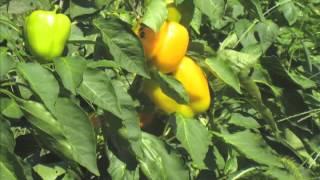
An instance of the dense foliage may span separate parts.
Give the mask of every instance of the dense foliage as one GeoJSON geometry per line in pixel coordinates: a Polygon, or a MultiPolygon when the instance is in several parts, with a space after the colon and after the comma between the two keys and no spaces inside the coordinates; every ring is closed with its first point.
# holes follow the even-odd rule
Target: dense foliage
{"type": "MultiPolygon", "coordinates": [[[[161,0],[0,0],[0,180],[20,179],[166,179],[171,180],[206,179],[318,179],[320,175],[320,0],[175,0],[169,7],[177,7],[178,20],[188,29],[190,38],[187,55],[193,58],[206,74],[210,85],[211,101],[209,110],[194,117],[185,117],[178,113],[165,114],[151,102],[142,89],[144,79],[149,79],[160,84],[168,96],[181,103],[188,103],[188,98],[182,85],[169,74],[162,73],[150,65],[145,56],[142,44],[134,30],[142,24],[157,32],[168,16],[167,1],[161,0]],[[62,56],[45,63],[31,53],[26,42],[24,28],[25,18],[34,10],[52,10],[56,7],[58,12],[65,14],[71,19],[71,33],[62,56]]],[[[56,32],[48,36],[55,38],[56,32]]]]}

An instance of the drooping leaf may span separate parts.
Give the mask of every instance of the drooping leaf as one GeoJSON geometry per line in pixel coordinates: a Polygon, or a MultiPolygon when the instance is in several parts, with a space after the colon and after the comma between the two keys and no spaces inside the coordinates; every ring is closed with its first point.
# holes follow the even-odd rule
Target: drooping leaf
{"type": "Polygon", "coordinates": [[[55,107],[55,114],[56,118],[49,112],[45,108],[42,104],[31,101],[21,101],[21,107],[26,117],[36,130],[40,141],[49,149],[61,156],[76,162],[85,167],[93,173],[99,175],[96,164],[96,155],[94,131],[86,114],[78,107],[68,99],[59,98],[55,107]]]}

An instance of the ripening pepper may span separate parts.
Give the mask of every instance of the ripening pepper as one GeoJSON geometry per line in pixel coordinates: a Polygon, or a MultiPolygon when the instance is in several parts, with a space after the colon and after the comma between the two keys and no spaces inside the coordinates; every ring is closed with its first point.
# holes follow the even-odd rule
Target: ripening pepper
{"type": "Polygon", "coordinates": [[[183,59],[176,70],[173,74],[176,79],[182,83],[182,84],[186,90],[189,96],[190,101],[190,105],[194,112],[198,113],[203,112],[207,110],[209,106],[211,101],[207,78],[202,70],[192,59],[188,57],[184,57],[183,59]]]}
{"type": "Polygon", "coordinates": [[[177,67],[186,53],[189,41],[189,36],[188,32],[185,27],[176,22],[168,21],[164,22],[159,31],[160,32],[155,32],[151,29],[143,25],[139,30],[138,35],[142,43],[146,57],[152,61],[152,62],[161,72],[166,73],[173,72],[177,67]]]}
{"type": "Polygon", "coordinates": [[[179,81],[181,82],[188,94],[190,100],[189,104],[178,104],[175,100],[168,96],[161,90],[160,85],[150,80],[145,81],[144,86],[144,91],[156,106],[168,114],[176,112],[180,113],[186,117],[191,117],[198,113],[205,112],[209,108],[211,99],[207,80],[205,75],[201,68],[191,59],[185,56],[174,73],[173,71],[173,76],[179,81]]]}
{"type": "Polygon", "coordinates": [[[56,11],[51,11],[37,10],[34,11],[26,18],[24,26],[24,34],[27,45],[32,54],[38,57],[42,61],[49,61],[56,57],[60,56],[63,52],[65,45],[70,33],[71,25],[70,19],[66,15],[62,14],[57,14],[56,11]]]}

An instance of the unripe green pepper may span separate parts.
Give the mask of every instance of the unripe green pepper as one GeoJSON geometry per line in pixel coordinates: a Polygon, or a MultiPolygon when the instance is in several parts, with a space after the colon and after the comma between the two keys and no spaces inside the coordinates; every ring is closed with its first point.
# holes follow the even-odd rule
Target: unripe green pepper
{"type": "Polygon", "coordinates": [[[43,61],[50,61],[54,58],[60,56],[63,52],[65,45],[70,33],[71,25],[70,19],[66,15],[62,14],[57,14],[56,11],[51,11],[37,10],[34,11],[26,18],[24,26],[24,34],[27,45],[32,54],[39,58],[43,61]]]}

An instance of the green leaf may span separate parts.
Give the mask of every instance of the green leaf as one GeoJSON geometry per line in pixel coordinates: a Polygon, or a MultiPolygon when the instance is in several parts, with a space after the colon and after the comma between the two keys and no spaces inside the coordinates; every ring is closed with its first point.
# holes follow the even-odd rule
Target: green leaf
{"type": "Polygon", "coordinates": [[[294,4],[294,1],[282,0],[278,0],[277,4],[278,4],[281,6],[277,9],[281,12],[282,12],[287,21],[288,21],[289,25],[293,25],[297,20],[299,15],[299,11],[298,7],[294,4]]]}
{"type": "Polygon", "coordinates": [[[79,86],[82,80],[84,71],[85,71],[86,67],[86,61],[83,57],[79,56],[75,56],[77,57],[65,57],[59,58],[54,60],[54,65],[55,63],[56,70],[62,80],[63,84],[64,84],[65,88],[72,92],[75,96],[77,87],[79,86]]]}
{"type": "Polygon", "coordinates": [[[225,61],[227,61],[230,66],[234,71],[239,72],[245,69],[248,69],[254,66],[258,61],[260,54],[255,54],[255,55],[247,53],[240,52],[233,50],[226,49],[218,52],[218,56],[225,61]]]}
{"type": "Polygon", "coordinates": [[[70,4],[70,8],[68,9],[70,14],[71,18],[74,18],[80,16],[92,14],[96,12],[97,10],[94,5],[91,1],[82,0],[78,0],[76,1],[71,1],[70,4]]]}
{"type": "Polygon", "coordinates": [[[136,107],[136,105],[134,101],[123,86],[121,81],[119,80],[113,80],[112,83],[113,87],[117,90],[116,93],[117,96],[119,100],[119,102],[124,112],[121,114],[120,118],[125,121],[124,123],[127,127],[129,126],[131,130],[130,132],[132,132],[135,130],[139,129],[138,135],[140,138],[140,130],[138,121],[137,116],[138,118],[137,113],[135,109],[136,107]]]}
{"type": "Polygon", "coordinates": [[[72,159],[88,169],[91,172],[99,176],[99,173],[96,162],[96,139],[93,127],[91,125],[88,117],[84,111],[70,100],[65,98],[59,98],[56,104],[55,115],[58,121],[62,126],[62,131],[72,149],[72,159]]]}
{"type": "Polygon", "coordinates": [[[82,83],[78,89],[78,93],[83,97],[103,109],[110,112],[115,115],[119,117],[121,117],[121,109],[118,98],[116,94],[116,91],[107,75],[102,72],[97,70],[87,69],[84,74],[82,83]]]}
{"type": "Polygon", "coordinates": [[[23,114],[18,105],[13,99],[5,98],[0,98],[0,111],[4,116],[15,119],[20,119],[23,115],[23,114]]]}
{"type": "Polygon", "coordinates": [[[204,169],[206,168],[206,165],[204,164],[204,160],[208,151],[209,147],[211,143],[211,136],[209,132],[200,122],[195,119],[189,118],[185,118],[182,116],[178,114],[175,119],[175,123],[176,129],[175,131],[177,139],[181,142],[183,148],[184,147],[190,155],[192,159],[194,164],[197,168],[204,169]]]}
{"type": "Polygon", "coordinates": [[[188,171],[184,165],[182,160],[177,155],[173,150],[168,151],[168,150],[164,143],[156,137],[150,134],[142,133],[142,147],[144,156],[139,160],[140,166],[143,173],[150,179],[154,179],[158,180],[163,179],[188,179],[189,175],[188,171]]]}
{"type": "Polygon", "coordinates": [[[142,23],[151,28],[153,31],[158,32],[158,31],[165,20],[166,20],[168,11],[167,13],[166,5],[165,1],[161,0],[148,0],[150,1],[146,1],[145,12],[142,21],[142,23]]]}
{"type": "MultiPolygon", "coordinates": [[[[284,164],[287,164],[284,166],[288,166],[285,169],[285,170],[278,168],[270,168],[264,173],[268,176],[266,177],[273,177],[277,179],[291,179],[302,180],[308,178],[308,179],[311,178],[306,175],[301,173],[298,167],[300,166],[296,164],[294,164],[296,163],[289,159],[288,158],[284,164]],[[288,163],[290,163],[290,168],[288,163]],[[293,169],[291,168],[294,166],[295,166],[293,169]]],[[[284,162],[284,160],[281,161],[284,162]]]]}
{"type": "Polygon", "coordinates": [[[0,179],[11,180],[27,180],[26,175],[24,171],[24,168],[18,157],[12,152],[7,151],[2,149],[4,147],[0,146],[0,179]]]}
{"type": "Polygon", "coordinates": [[[263,84],[269,87],[273,93],[276,98],[278,98],[280,97],[282,93],[282,89],[274,85],[273,84],[271,78],[269,74],[261,65],[262,64],[256,64],[254,68],[254,71],[252,75],[252,79],[256,82],[262,84],[263,84]]]}
{"type": "Polygon", "coordinates": [[[310,166],[315,166],[316,164],[315,160],[314,160],[306,150],[306,149],[303,143],[297,135],[288,128],[287,128],[285,129],[284,130],[284,136],[286,140],[287,143],[293,148],[294,148],[295,152],[297,152],[302,158],[303,156],[303,160],[307,161],[310,166]]]}
{"type": "Polygon", "coordinates": [[[156,79],[160,86],[163,92],[172,98],[180,104],[187,104],[189,101],[189,97],[185,89],[181,83],[177,80],[171,76],[164,74],[160,72],[156,72],[154,73],[153,74],[155,79],[156,79]]]}
{"type": "Polygon", "coordinates": [[[195,7],[199,9],[202,13],[209,17],[210,20],[214,27],[219,28],[220,28],[222,20],[224,13],[225,5],[225,1],[223,0],[209,0],[205,1],[201,0],[194,0],[195,7]]]}
{"type": "Polygon", "coordinates": [[[231,0],[227,1],[228,6],[231,10],[232,8],[232,16],[234,19],[238,19],[239,16],[243,16],[244,14],[244,9],[245,9],[243,5],[238,1],[240,0],[231,0]]]}
{"type": "Polygon", "coordinates": [[[119,19],[112,18],[107,19],[98,19],[94,20],[94,24],[100,31],[102,35],[102,39],[104,43],[109,47],[110,52],[119,66],[130,72],[135,73],[148,78],[149,77],[148,72],[146,67],[144,54],[142,46],[140,42],[128,25],[119,19]]]}
{"type": "Polygon", "coordinates": [[[219,51],[227,48],[231,48],[232,49],[236,44],[238,40],[238,38],[236,34],[235,33],[231,33],[233,34],[228,35],[222,43],[220,44],[219,51]]]}
{"type": "Polygon", "coordinates": [[[58,97],[59,91],[59,85],[57,81],[51,72],[40,65],[41,64],[35,63],[19,63],[17,66],[17,70],[26,81],[30,84],[31,88],[41,99],[45,104],[51,111],[54,109],[54,105],[58,97]]]}
{"type": "Polygon", "coordinates": [[[118,64],[113,61],[109,60],[101,60],[97,61],[89,61],[87,65],[87,67],[94,69],[97,68],[120,68],[118,64]]]}
{"type": "Polygon", "coordinates": [[[38,139],[49,149],[65,158],[75,161],[86,168],[94,174],[99,175],[96,164],[96,142],[93,128],[86,114],[76,105],[68,99],[60,98],[57,101],[55,108],[55,117],[49,112],[45,108],[42,104],[32,101],[21,101],[21,107],[27,119],[37,131],[38,139]]]}
{"type": "Polygon", "coordinates": [[[238,164],[237,153],[233,150],[229,150],[228,155],[224,169],[224,174],[230,174],[236,172],[238,169],[238,164]]]}
{"type": "Polygon", "coordinates": [[[108,172],[110,175],[112,179],[116,179],[135,180],[139,180],[139,168],[136,168],[136,170],[129,170],[125,162],[123,162],[119,159],[109,150],[107,153],[110,164],[108,168],[108,172]]]}
{"type": "Polygon", "coordinates": [[[258,15],[259,15],[260,20],[264,20],[265,19],[262,11],[261,1],[259,0],[250,0],[251,4],[252,3],[256,10],[258,15]]]}
{"type": "Polygon", "coordinates": [[[279,32],[279,28],[278,25],[271,20],[267,20],[260,22],[255,26],[255,30],[258,34],[259,35],[259,39],[260,43],[270,43],[270,45],[275,41],[278,36],[279,32]]]}
{"type": "Polygon", "coordinates": [[[312,80],[306,77],[301,73],[295,71],[291,71],[289,72],[288,73],[288,74],[293,81],[304,89],[315,88],[317,86],[315,82],[315,81],[312,80]]]}
{"type": "Polygon", "coordinates": [[[129,94],[125,91],[121,81],[115,80],[111,82],[116,90],[117,88],[116,94],[118,98],[122,109],[121,114],[116,117],[114,116],[106,116],[105,119],[108,119],[106,123],[108,128],[107,130],[108,136],[112,136],[115,141],[114,143],[118,144],[119,148],[121,149],[125,148],[124,151],[128,151],[129,149],[133,152],[135,156],[140,157],[142,156],[141,145],[141,130],[139,126],[139,122],[138,113],[136,112],[136,108],[134,102],[129,94]]]}
{"type": "Polygon", "coordinates": [[[205,62],[209,68],[211,72],[215,75],[220,79],[233,88],[239,93],[241,93],[239,79],[236,74],[229,66],[230,65],[218,56],[215,57],[210,57],[205,60],[205,62]]]}
{"type": "Polygon", "coordinates": [[[13,14],[17,14],[26,13],[26,12],[31,10],[35,7],[32,4],[33,0],[26,0],[22,1],[18,0],[10,0],[8,8],[8,13],[13,14]]]}
{"type": "Polygon", "coordinates": [[[223,139],[226,143],[233,145],[236,149],[248,158],[258,163],[270,166],[281,167],[282,167],[282,165],[280,161],[278,156],[272,150],[259,134],[251,132],[252,131],[246,130],[245,131],[237,132],[232,134],[228,134],[224,133],[223,134],[215,133],[214,134],[219,137],[223,139]]]}
{"type": "Polygon", "coordinates": [[[19,157],[14,154],[15,142],[13,135],[13,134],[10,129],[9,123],[8,123],[0,118],[0,179],[13,180],[23,180],[27,179],[26,170],[19,157]]]}
{"type": "MultiPolygon", "coordinates": [[[[13,152],[14,150],[15,144],[15,140],[12,131],[10,129],[10,125],[7,121],[0,119],[0,147],[6,149],[7,149],[7,151],[13,152]]],[[[0,152],[1,153],[3,151],[0,151],[0,152]]],[[[4,149],[0,149],[2,150],[4,149]]]]}
{"type": "Polygon", "coordinates": [[[61,165],[53,164],[48,165],[44,164],[38,164],[34,166],[33,169],[42,179],[51,180],[55,180],[60,176],[64,174],[66,172],[65,167],[59,166],[61,165]]]}
{"type": "Polygon", "coordinates": [[[237,21],[234,26],[235,26],[234,28],[235,32],[240,40],[241,45],[244,47],[251,46],[249,45],[257,44],[258,42],[255,37],[254,34],[254,29],[256,22],[250,22],[249,20],[245,19],[241,19],[237,21]]]}
{"type": "Polygon", "coordinates": [[[253,118],[249,116],[245,116],[239,113],[234,113],[233,115],[232,113],[231,119],[230,117],[229,123],[233,124],[237,126],[246,128],[247,129],[257,129],[261,127],[254,118],[253,118]]]}
{"type": "Polygon", "coordinates": [[[190,24],[193,29],[198,34],[200,34],[200,30],[202,19],[202,15],[200,10],[196,8],[195,8],[193,16],[191,21],[190,24]]]}
{"type": "Polygon", "coordinates": [[[0,80],[3,80],[5,75],[15,66],[15,62],[13,60],[12,56],[7,55],[7,50],[4,48],[0,48],[0,80]]]}

